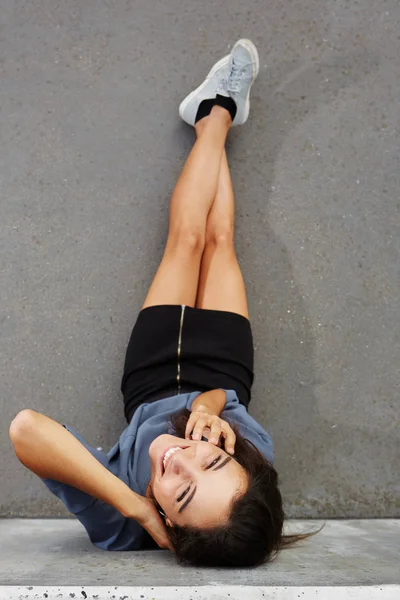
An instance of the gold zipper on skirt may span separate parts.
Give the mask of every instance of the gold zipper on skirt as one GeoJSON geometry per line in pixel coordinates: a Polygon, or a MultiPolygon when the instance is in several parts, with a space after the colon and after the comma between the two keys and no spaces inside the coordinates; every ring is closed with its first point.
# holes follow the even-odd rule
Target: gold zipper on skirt
{"type": "Polygon", "coordinates": [[[181,354],[182,333],[183,327],[184,315],[185,309],[185,305],[181,305],[181,309],[180,326],[178,339],[177,356],[177,377],[176,377],[178,388],[178,394],[182,393],[181,392],[180,378],[181,374],[180,358],[181,354]]]}

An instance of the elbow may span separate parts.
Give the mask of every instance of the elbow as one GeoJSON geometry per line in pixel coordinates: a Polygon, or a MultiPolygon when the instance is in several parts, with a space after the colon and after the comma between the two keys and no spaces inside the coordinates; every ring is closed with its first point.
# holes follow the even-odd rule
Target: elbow
{"type": "Polygon", "coordinates": [[[26,444],[32,433],[37,427],[37,419],[38,413],[29,409],[24,409],[18,413],[11,423],[9,429],[9,436],[16,452],[22,441],[26,444]]]}

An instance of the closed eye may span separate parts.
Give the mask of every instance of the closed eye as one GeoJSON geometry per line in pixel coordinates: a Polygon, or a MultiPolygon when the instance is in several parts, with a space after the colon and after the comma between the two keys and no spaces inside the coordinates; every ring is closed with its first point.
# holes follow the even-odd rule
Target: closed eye
{"type": "MultiPolygon", "coordinates": [[[[206,471],[207,470],[215,466],[221,459],[221,455],[211,462],[211,464],[206,467],[206,471]]],[[[185,489],[185,490],[177,500],[176,500],[178,503],[182,501],[188,493],[190,489],[190,485],[189,487],[185,489]]]]}
{"type": "MultiPolygon", "coordinates": [[[[195,486],[188,497],[185,501],[180,507],[178,511],[180,514],[187,507],[192,500],[195,495],[197,488],[197,486],[195,486]]],[[[221,462],[220,461],[221,456],[219,456],[212,464],[216,463],[220,463],[211,470],[216,471],[221,469],[232,460],[232,458],[228,456],[221,462]]],[[[189,492],[190,486],[185,491],[181,499],[189,492]]],[[[211,467],[206,467],[209,468],[211,467]]]]}
{"type": "Polygon", "coordinates": [[[221,459],[221,455],[217,457],[211,464],[206,467],[206,469],[209,469],[216,465],[220,460],[221,459]]]}
{"type": "Polygon", "coordinates": [[[177,500],[177,502],[178,502],[182,501],[185,496],[186,496],[190,489],[190,485],[182,494],[177,500]]]}

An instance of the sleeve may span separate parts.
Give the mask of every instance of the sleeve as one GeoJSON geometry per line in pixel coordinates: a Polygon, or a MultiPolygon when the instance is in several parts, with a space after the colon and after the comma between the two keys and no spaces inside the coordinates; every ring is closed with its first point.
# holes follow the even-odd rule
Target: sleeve
{"type": "Polygon", "coordinates": [[[271,464],[274,458],[273,442],[271,437],[255,419],[249,415],[244,405],[240,404],[235,391],[233,390],[226,390],[226,403],[224,409],[221,414],[221,418],[226,420],[231,423],[237,425],[242,436],[252,442],[271,464]]]}
{"type": "MultiPolygon", "coordinates": [[[[144,530],[136,521],[126,518],[113,507],[67,484],[50,479],[41,479],[47,488],[63,502],[69,512],[76,516],[86,530],[92,543],[103,550],[135,550],[140,548],[144,530]]],[[[89,445],[76,431],[64,425],[87,449],[104,467],[108,468],[109,462],[107,454],[89,445]]]]}

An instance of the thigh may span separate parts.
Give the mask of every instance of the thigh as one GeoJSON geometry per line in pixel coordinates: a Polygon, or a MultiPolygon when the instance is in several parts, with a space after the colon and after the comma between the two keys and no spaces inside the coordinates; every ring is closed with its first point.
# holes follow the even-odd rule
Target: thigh
{"type": "Polygon", "coordinates": [[[248,318],[248,307],[245,286],[234,248],[233,234],[234,228],[234,198],[233,191],[226,154],[224,154],[221,164],[220,176],[217,194],[207,219],[206,234],[206,245],[202,261],[200,272],[196,307],[207,309],[231,311],[248,318]]]}
{"type": "Polygon", "coordinates": [[[200,308],[233,312],[248,318],[249,316],[247,298],[244,281],[238,261],[232,244],[225,245],[216,243],[207,244],[203,257],[200,273],[196,307],[200,308]]]}
{"type": "Polygon", "coordinates": [[[142,308],[147,308],[151,306],[164,305],[181,305],[194,306],[196,299],[202,250],[201,248],[197,248],[194,243],[192,248],[189,242],[182,242],[169,239],[166,246],[163,258],[155,275],[144,302],[142,308]]]}

